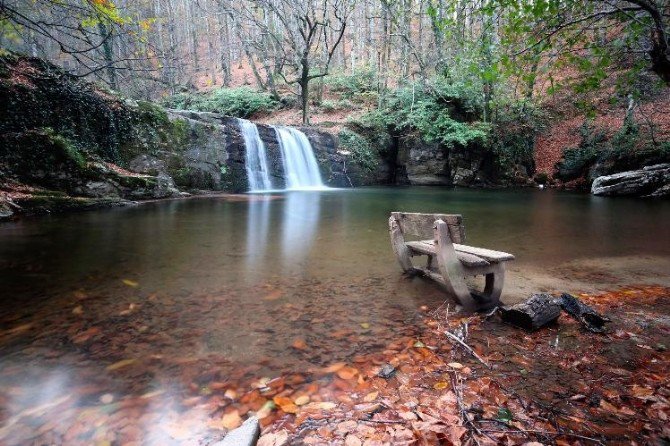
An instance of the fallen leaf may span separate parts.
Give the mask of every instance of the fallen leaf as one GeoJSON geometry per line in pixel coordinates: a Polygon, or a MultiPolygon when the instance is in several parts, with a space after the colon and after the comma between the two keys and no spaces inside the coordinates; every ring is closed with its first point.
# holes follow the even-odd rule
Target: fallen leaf
{"type": "Polygon", "coordinates": [[[338,406],[337,405],[337,404],[330,402],[313,402],[303,406],[308,410],[312,410],[316,409],[321,410],[329,410],[333,409],[338,406]]]}
{"type": "Polygon", "coordinates": [[[110,404],[114,401],[114,397],[112,394],[108,393],[101,395],[99,399],[102,404],[110,404]]]}
{"type": "Polygon", "coordinates": [[[277,290],[273,291],[264,297],[263,299],[267,301],[273,301],[279,299],[282,295],[283,294],[281,290],[277,290]]]}
{"type": "Polygon", "coordinates": [[[438,382],[434,384],[433,388],[436,390],[441,390],[445,389],[449,387],[449,384],[445,382],[438,382]]]}
{"type": "Polygon", "coordinates": [[[456,362],[452,362],[447,364],[450,367],[454,369],[462,369],[464,366],[460,363],[456,362]]]}
{"type": "Polygon", "coordinates": [[[72,310],[72,314],[77,315],[79,315],[78,316],[83,314],[83,308],[80,304],[79,306],[77,306],[72,310]]]}
{"type": "Polygon", "coordinates": [[[374,391],[367,394],[363,399],[364,402],[371,402],[378,398],[379,393],[378,391],[374,391]]]}
{"type": "Polygon", "coordinates": [[[418,348],[425,348],[426,346],[423,342],[419,341],[416,341],[413,345],[413,347],[418,348]]]}
{"type": "Polygon", "coordinates": [[[136,359],[124,359],[106,367],[107,372],[108,371],[114,371],[132,364],[136,362],[138,360],[136,359]]]}
{"type": "Polygon", "coordinates": [[[126,285],[130,287],[136,287],[140,284],[137,282],[132,280],[126,279],[122,279],[122,282],[126,285]]]}
{"type": "Polygon", "coordinates": [[[369,329],[370,328],[370,324],[366,322],[362,323],[361,322],[360,326],[365,329],[369,329]]]}
{"type": "Polygon", "coordinates": [[[350,434],[345,438],[345,442],[344,445],[347,446],[360,446],[362,445],[362,441],[356,436],[352,434],[350,434]]]}
{"type": "Polygon", "coordinates": [[[304,339],[297,339],[293,342],[292,347],[299,350],[305,350],[307,347],[307,345],[304,339]]]}
{"type": "Polygon", "coordinates": [[[267,401],[255,414],[258,419],[263,419],[269,416],[275,408],[276,406],[274,402],[272,401],[267,401]]]}
{"type": "Polygon", "coordinates": [[[282,431],[268,433],[260,437],[258,441],[256,446],[283,446],[288,445],[288,432],[285,430],[280,430],[282,431]]]}
{"type": "Polygon", "coordinates": [[[242,420],[237,410],[224,414],[221,420],[222,426],[230,430],[234,429],[238,427],[242,424],[242,420]]]}
{"type": "Polygon", "coordinates": [[[342,379],[347,380],[354,378],[358,373],[358,370],[352,367],[344,367],[342,368],[336,372],[337,376],[342,379]]]}
{"type": "Polygon", "coordinates": [[[331,365],[321,370],[324,373],[334,373],[346,366],[346,362],[339,362],[331,365]]]}
{"type": "Polygon", "coordinates": [[[310,397],[306,395],[303,395],[298,397],[294,400],[294,404],[301,406],[306,404],[310,402],[310,397]]]}
{"type": "Polygon", "coordinates": [[[291,399],[285,396],[275,396],[273,399],[274,403],[283,411],[287,413],[296,413],[298,410],[298,408],[291,399]]]}
{"type": "Polygon", "coordinates": [[[508,422],[512,421],[513,417],[512,413],[508,408],[504,408],[502,407],[498,409],[496,420],[504,422],[508,422]]]}

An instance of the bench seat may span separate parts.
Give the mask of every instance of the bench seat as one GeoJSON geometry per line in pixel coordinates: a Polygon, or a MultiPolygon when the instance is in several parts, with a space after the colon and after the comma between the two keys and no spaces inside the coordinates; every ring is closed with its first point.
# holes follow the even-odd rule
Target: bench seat
{"type": "MultiPolygon", "coordinates": [[[[515,259],[514,255],[505,252],[492,250],[455,243],[453,245],[459,260],[463,263],[469,266],[486,266],[492,263],[496,263],[515,259]]],[[[412,250],[417,253],[425,255],[435,255],[436,251],[436,241],[432,240],[409,241],[404,243],[412,250]]]]}

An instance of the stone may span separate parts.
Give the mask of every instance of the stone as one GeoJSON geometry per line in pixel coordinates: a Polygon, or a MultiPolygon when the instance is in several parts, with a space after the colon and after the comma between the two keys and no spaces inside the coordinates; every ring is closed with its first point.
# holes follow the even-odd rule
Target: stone
{"type": "Polygon", "coordinates": [[[381,368],[378,373],[378,376],[384,379],[389,379],[396,375],[396,371],[397,371],[395,367],[388,363],[385,363],[381,368]]]}
{"type": "Polygon", "coordinates": [[[631,196],[654,197],[670,196],[670,164],[656,164],[658,165],[647,166],[639,170],[623,172],[605,176],[601,176],[595,179],[591,188],[591,194],[601,196],[631,196]]]}
{"type": "Polygon", "coordinates": [[[14,214],[12,207],[6,199],[0,198],[0,221],[7,220],[11,218],[14,214]]]}
{"type": "Polygon", "coordinates": [[[239,427],[230,431],[224,438],[224,439],[213,444],[212,446],[255,446],[258,440],[260,433],[260,428],[258,420],[256,417],[250,417],[239,427]]]}

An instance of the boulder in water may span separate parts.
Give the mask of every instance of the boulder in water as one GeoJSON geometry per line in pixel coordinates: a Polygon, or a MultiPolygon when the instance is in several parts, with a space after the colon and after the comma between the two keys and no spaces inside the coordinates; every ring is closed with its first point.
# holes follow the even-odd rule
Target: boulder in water
{"type": "Polygon", "coordinates": [[[623,172],[611,175],[603,176],[596,178],[592,184],[591,193],[595,195],[608,196],[636,196],[655,197],[670,196],[670,164],[658,164],[651,166],[647,166],[639,170],[623,172]]]}

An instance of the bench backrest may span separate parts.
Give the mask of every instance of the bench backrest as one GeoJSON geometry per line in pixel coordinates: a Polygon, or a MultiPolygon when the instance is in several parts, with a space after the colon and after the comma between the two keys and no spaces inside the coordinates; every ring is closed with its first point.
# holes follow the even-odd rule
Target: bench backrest
{"type": "Polygon", "coordinates": [[[465,242],[465,231],[462,216],[458,214],[438,214],[391,212],[391,215],[398,223],[403,234],[418,237],[422,239],[430,239],[434,237],[434,222],[439,219],[447,223],[452,241],[461,244],[465,242]]]}

